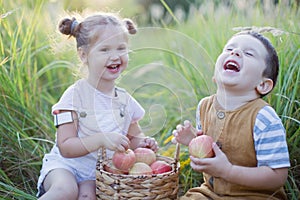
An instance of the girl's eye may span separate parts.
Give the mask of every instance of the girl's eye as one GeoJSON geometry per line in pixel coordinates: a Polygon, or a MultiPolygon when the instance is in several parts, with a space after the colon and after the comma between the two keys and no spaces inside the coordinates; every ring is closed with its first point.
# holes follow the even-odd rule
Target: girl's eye
{"type": "Polygon", "coordinates": [[[103,52],[108,52],[110,50],[107,48],[101,48],[100,51],[103,52]]]}
{"type": "Polygon", "coordinates": [[[119,47],[118,50],[120,51],[124,51],[128,49],[125,47],[119,47]]]}

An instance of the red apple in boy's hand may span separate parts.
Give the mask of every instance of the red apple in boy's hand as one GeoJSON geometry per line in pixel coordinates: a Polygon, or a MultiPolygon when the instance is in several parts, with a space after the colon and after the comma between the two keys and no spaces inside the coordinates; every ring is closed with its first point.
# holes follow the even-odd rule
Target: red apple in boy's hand
{"type": "Polygon", "coordinates": [[[189,151],[190,155],[191,155],[198,158],[209,158],[214,156],[214,153],[212,149],[213,139],[213,138],[207,135],[200,135],[190,141],[189,146],[189,151]]]}
{"type": "Polygon", "coordinates": [[[147,164],[150,165],[156,160],[156,155],[154,151],[148,148],[144,148],[140,147],[138,149],[137,147],[134,151],[136,159],[136,162],[142,162],[147,164]]]}
{"type": "Polygon", "coordinates": [[[171,164],[170,166],[166,161],[158,160],[154,162],[153,162],[150,167],[151,167],[153,174],[159,174],[167,172],[172,170],[171,164]]]}
{"type": "Polygon", "coordinates": [[[152,170],[150,166],[145,163],[141,162],[136,162],[130,170],[129,173],[131,175],[150,175],[152,174],[152,170]]]}
{"type": "Polygon", "coordinates": [[[124,171],[128,171],[134,164],[136,160],[135,155],[133,151],[134,150],[129,149],[124,152],[120,152],[116,151],[113,155],[112,160],[113,165],[118,169],[124,171]]]}

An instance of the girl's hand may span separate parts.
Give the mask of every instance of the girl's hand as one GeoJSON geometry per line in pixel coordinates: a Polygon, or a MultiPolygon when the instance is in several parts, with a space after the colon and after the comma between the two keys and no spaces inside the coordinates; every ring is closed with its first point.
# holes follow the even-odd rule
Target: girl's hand
{"type": "Polygon", "coordinates": [[[188,146],[190,141],[198,135],[201,135],[202,133],[202,131],[197,133],[196,129],[192,126],[191,122],[187,120],[185,120],[183,125],[180,124],[176,126],[176,128],[172,133],[174,137],[172,140],[173,143],[177,143],[177,142],[182,144],[188,146]]]}
{"type": "Polygon", "coordinates": [[[145,137],[142,141],[138,146],[138,147],[142,147],[151,149],[155,152],[157,152],[159,148],[157,142],[154,138],[150,137],[145,137]]]}
{"type": "Polygon", "coordinates": [[[105,147],[106,148],[113,151],[119,151],[123,152],[127,150],[129,147],[130,142],[128,138],[126,136],[119,133],[111,133],[107,134],[103,134],[103,143],[105,147]]]}
{"type": "Polygon", "coordinates": [[[215,157],[211,158],[201,158],[203,159],[192,157],[194,156],[190,156],[191,162],[190,164],[193,169],[198,172],[202,172],[212,175],[210,176],[225,178],[230,172],[232,168],[232,164],[229,161],[227,157],[221,150],[216,143],[213,143],[213,148],[215,155],[215,157]]]}

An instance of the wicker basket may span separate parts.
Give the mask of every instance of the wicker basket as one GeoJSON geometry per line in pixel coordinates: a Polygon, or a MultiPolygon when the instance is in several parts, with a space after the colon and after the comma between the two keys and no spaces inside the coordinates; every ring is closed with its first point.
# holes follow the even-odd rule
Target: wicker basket
{"type": "Polygon", "coordinates": [[[115,174],[108,172],[104,170],[104,165],[108,165],[111,163],[111,159],[107,159],[105,151],[103,150],[97,162],[96,179],[96,189],[97,199],[110,200],[114,199],[143,200],[173,199],[177,199],[177,195],[179,187],[179,172],[180,166],[179,159],[179,144],[177,144],[174,158],[157,155],[157,160],[163,160],[172,165],[172,171],[161,174],[145,175],[133,175],[115,174]]]}

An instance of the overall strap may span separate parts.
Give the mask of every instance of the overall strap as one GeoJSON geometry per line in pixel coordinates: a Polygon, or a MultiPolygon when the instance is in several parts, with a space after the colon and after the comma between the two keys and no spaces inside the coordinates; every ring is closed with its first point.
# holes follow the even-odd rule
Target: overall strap
{"type": "Polygon", "coordinates": [[[119,110],[120,108],[120,113],[121,117],[124,117],[125,115],[125,111],[127,110],[125,110],[128,103],[128,95],[125,93],[127,93],[125,89],[117,87],[116,88],[116,93],[119,98],[120,107],[119,110]]]}

